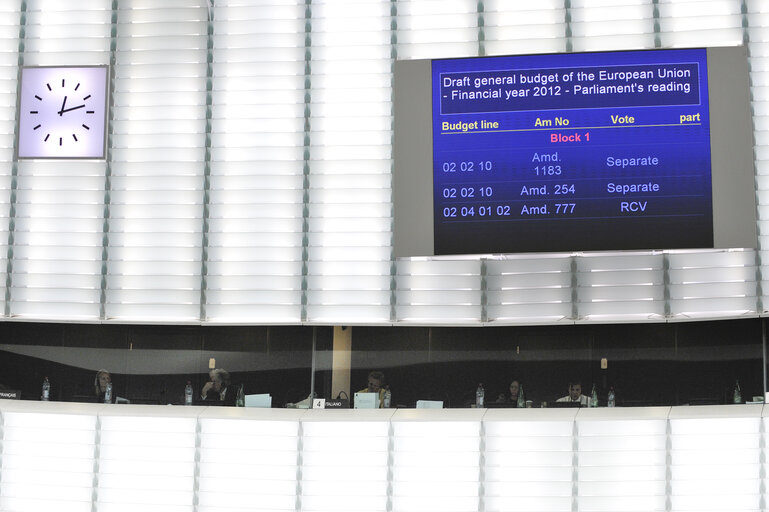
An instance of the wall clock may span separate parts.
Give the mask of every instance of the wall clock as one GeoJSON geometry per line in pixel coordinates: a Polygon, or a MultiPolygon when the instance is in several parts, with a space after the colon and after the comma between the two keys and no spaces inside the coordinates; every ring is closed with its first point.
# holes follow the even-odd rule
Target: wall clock
{"type": "Polygon", "coordinates": [[[41,158],[100,159],[105,158],[109,71],[108,66],[22,67],[19,96],[18,151],[18,159],[41,158]]]}

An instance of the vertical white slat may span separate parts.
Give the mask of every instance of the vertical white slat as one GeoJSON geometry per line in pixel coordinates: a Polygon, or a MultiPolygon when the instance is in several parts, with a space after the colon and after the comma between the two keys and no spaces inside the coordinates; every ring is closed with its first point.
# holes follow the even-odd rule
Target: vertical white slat
{"type": "Polygon", "coordinates": [[[113,134],[111,171],[108,274],[105,313],[108,320],[191,321],[200,317],[203,194],[206,138],[207,4],[206,0],[171,0],[160,3],[149,0],[124,0],[119,3],[114,76],[113,134]]]}
{"type": "Polygon", "coordinates": [[[624,255],[584,254],[577,258],[577,284],[578,316],[580,320],[597,321],[662,321],[665,317],[664,255],[660,252],[653,253],[632,253],[624,255]]]}
{"type": "MultiPolygon", "coordinates": [[[[100,318],[101,266],[104,210],[105,162],[97,160],[25,160],[19,162],[15,210],[14,255],[10,311],[15,316],[38,319],[59,320],[92,320],[100,318]]],[[[27,4],[23,58],[25,66],[46,66],[109,65],[112,5],[109,0],[75,0],[64,4],[41,0],[30,0],[27,4]]]]}
{"type": "Polygon", "coordinates": [[[694,47],[717,46],[732,46],[742,44],[743,38],[741,9],[742,5],[742,0],[660,0],[658,4],[661,47],[694,47]]]}
{"type": "Polygon", "coordinates": [[[398,15],[397,20],[397,53],[399,59],[441,58],[450,57],[464,57],[478,55],[479,46],[478,35],[478,2],[471,0],[400,0],[397,4],[398,15]]]}
{"type": "Polygon", "coordinates": [[[310,90],[308,211],[307,240],[308,264],[306,317],[310,322],[388,322],[390,318],[390,269],[392,237],[391,190],[392,91],[391,4],[388,0],[367,1],[353,0],[322,0],[311,3],[312,30],[310,90]]]}
{"type": "Polygon", "coordinates": [[[572,43],[574,51],[589,51],[623,49],[640,49],[655,48],[654,30],[654,7],[652,1],[646,0],[573,0],[570,4],[572,43]]]}
{"type": "Polygon", "coordinates": [[[302,286],[303,186],[305,28],[305,1],[280,2],[224,0],[215,3],[213,30],[213,64],[210,204],[208,246],[206,322],[275,323],[301,321],[302,286]]]}
{"type": "Polygon", "coordinates": [[[416,258],[399,260],[397,265],[396,316],[401,323],[473,324],[481,322],[482,312],[481,269],[480,262],[474,259],[458,260],[432,260],[416,258]]]}
{"type": "Polygon", "coordinates": [[[484,32],[486,55],[495,55],[562,52],[566,50],[566,12],[563,0],[519,0],[515,2],[504,0],[484,0],[484,32]]]}
{"type": "Polygon", "coordinates": [[[754,150],[756,170],[756,183],[758,250],[762,280],[761,284],[763,311],[769,309],[769,252],[769,193],[769,3],[752,0],[747,2],[748,11],[746,17],[748,26],[747,33],[749,38],[748,47],[751,89],[751,103],[753,116],[754,138],[754,150]]]}
{"type": "Polygon", "coordinates": [[[298,471],[299,425],[298,416],[304,412],[281,410],[236,409],[240,414],[234,419],[227,409],[213,407],[200,416],[199,473],[197,499],[197,511],[202,512],[253,510],[258,511],[295,511],[298,471]]]}
{"type": "MultiPolygon", "coordinates": [[[[17,83],[19,55],[19,40],[21,16],[21,0],[11,0],[0,4],[0,85],[0,133],[0,282],[6,283],[7,278],[9,221],[10,223],[10,193],[14,154],[17,95],[17,83]]],[[[3,288],[0,306],[5,312],[5,286],[3,288]]]]}
{"type": "Polygon", "coordinates": [[[92,511],[92,496],[94,476],[94,460],[96,437],[96,415],[97,407],[78,405],[79,412],[61,410],[73,407],[67,403],[62,409],[56,403],[47,403],[50,413],[6,410],[2,411],[2,453],[1,466],[2,488],[0,492],[0,510],[27,512],[49,511],[88,512],[92,511]]]}
{"type": "Polygon", "coordinates": [[[490,259],[486,262],[487,312],[489,322],[502,324],[549,323],[573,320],[571,256],[559,254],[547,255],[527,255],[502,257],[498,259],[490,259]]]}

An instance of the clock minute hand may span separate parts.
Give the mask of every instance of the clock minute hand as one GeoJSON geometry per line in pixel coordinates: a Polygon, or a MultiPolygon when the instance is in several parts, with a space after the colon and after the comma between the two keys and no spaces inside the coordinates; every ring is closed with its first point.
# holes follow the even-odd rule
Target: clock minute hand
{"type": "Polygon", "coordinates": [[[67,109],[63,109],[58,113],[61,115],[66,112],[67,112],[83,108],[87,105],[83,104],[75,107],[72,107],[67,109]]]}

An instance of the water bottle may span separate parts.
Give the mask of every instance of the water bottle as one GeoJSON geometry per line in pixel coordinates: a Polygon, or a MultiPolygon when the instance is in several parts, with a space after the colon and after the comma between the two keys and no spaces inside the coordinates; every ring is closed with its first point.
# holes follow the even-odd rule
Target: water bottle
{"type": "Polygon", "coordinates": [[[733,403],[736,404],[741,404],[742,402],[741,388],[740,387],[738,379],[735,384],[734,390],[733,393],[733,403]]]}
{"type": "Polygon", "coordinates": [[[111,403],[112,399],[112,391],[113,387],[111,382],[108,382],[105,389],[104,399],[104,403],[111,403]]]}
{"type": "Polygon", "coordinates": [[[476,391],[476,407],[479,408],[483,408],[484,406],[484,402],[485,392],[482,384],[479,384],[476,391]]]}
{"type": "Polygon", "coordinates": [[[383,398],[383,408],[387,409],[391,407],[391,392],[388,385],[385,389],[385,390],[383,398]]]}
{"type": "Polygon", "coordinates": [[[188,381],[185,387],[184,398],[184,404],[187,405],[192,405],[193,401],[193,389],[190,381],[188,381]]]}
{"type": "Polygon", "coordinates": [[[244,385],[240,383],[236,397],[236,404],[235,402],[236,407],[245,407],[245,404],[244,385]]]}
{"type": "Polygon", "coordinates": [[[526,406],[524,394],[522,385],[520,385],[517,400],[517,407],[520,408],[525,408],[526,406]]]}
{"type": "Polygon", "coordinates": [[[593,384],[590,402],[589,406],[592,407],[598,407],[598,395],[595,384],[593,384]]]}
{"type": "Polygon", "coordinates": [[[615,391],[614,391],[613,387],[610,387],[607,398],[607,407],[615,407],[616,403],[615,391]]]}
{"type": "Polygon", "coordinates": [[[42,386],[41,399],[43,401],[49,401],[50,397],[50,383],[48,378],[47,375],[44,379],[42,386]]]}

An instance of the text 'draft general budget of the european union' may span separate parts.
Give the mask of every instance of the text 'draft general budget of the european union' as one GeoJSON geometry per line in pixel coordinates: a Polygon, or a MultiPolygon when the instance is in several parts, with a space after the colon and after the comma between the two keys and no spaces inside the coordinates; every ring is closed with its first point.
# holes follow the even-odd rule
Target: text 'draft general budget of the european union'
{"type": "Polygon", "coordinates": [[[671,55],[660,51],[659,62],[653,62],[656,52],[636,52],[641,62],[630,64],[600,64],[601,54],[573,55],[574,65],[561,65],[567,57],[560,54],[553,66],[519,68],[490,65],[515,63],[515,56],[490,63],[489,70],[478,70],[477,59],[433,62],[434,229],[436,254],[675,247],[703,247],[712,244],[712,204],[707,72],[705,54],[692,50],[675,54],[679,61],[668,61],[671,55]]]}
{"type": "Polygon", "coordinates": [[[632,66],[605,66],[570,68],[513,70],[454,73],[441,74],[441,114],[453,114],[541,109],[562,109],[674,105],[700,105],[698,63],[681,63],[632,66]]]}

